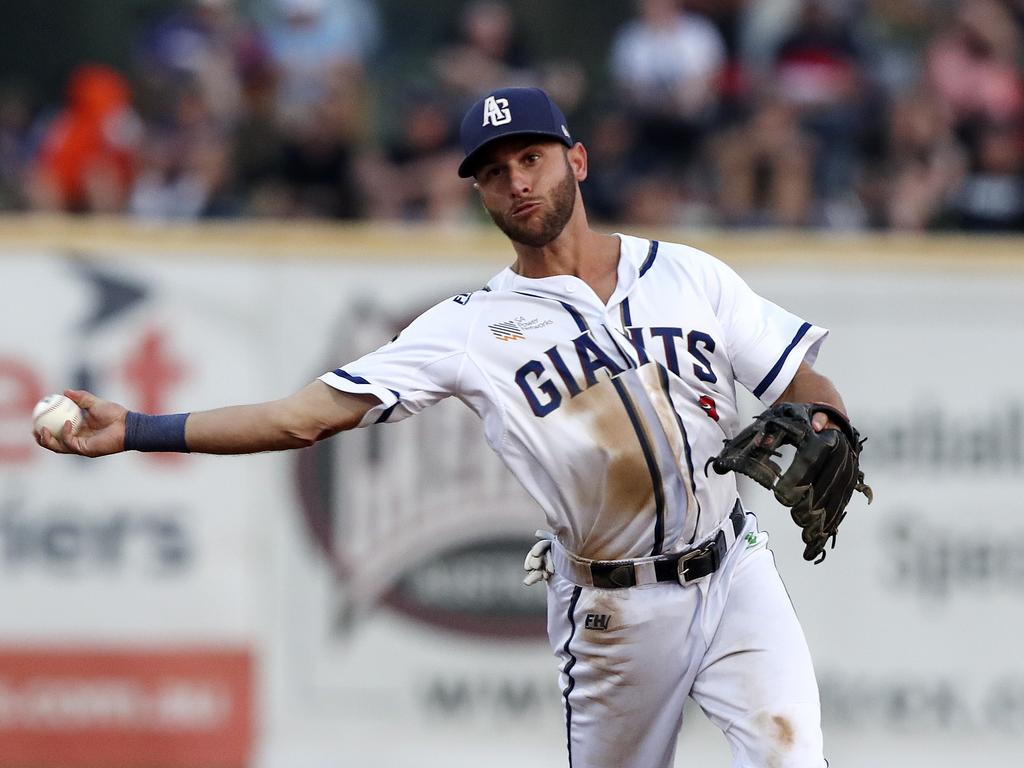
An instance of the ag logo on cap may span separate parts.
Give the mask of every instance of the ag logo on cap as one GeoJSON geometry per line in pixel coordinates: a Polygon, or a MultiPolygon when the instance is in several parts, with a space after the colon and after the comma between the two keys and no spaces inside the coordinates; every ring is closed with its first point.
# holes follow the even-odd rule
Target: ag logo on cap
{"type": "Polygon", "coordinates": [[[508,100],[504,98],[497,98],[490,96],[484,101],[483,118],[483,126],[491,125],[498,126],[510,123],[512,119],[511,113],[508,107],[508,100]]]}

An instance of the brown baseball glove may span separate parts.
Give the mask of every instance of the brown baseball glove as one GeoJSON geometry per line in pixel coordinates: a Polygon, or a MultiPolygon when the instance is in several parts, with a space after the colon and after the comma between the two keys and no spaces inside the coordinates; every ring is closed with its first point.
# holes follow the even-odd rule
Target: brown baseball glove
{"type": "Polygon", "coordinates": [[[872,490],[864,481],[864,474],[859,467],[859,459],[864,441],[843,413],[830,405],[811,403],[781,403],[773,406],[755,418],[754,422],[725,443],[722,452],[710,461],[718,474],[734,471],[746,475],[773,492],[780,503],[790,508],[793,519],[802,530],[805,559],[818,563],[825,559],[825,549],[830,539],[834,548],[838,529],[854,491],[862,492],[871,503],[873,496],[872,490]],[[837,428],[815,432],[811,423],[812,415],[823,411],[837,428]],[[772,459],[781,455],[778,449],[785,445],[794,445],[795,452],[789,467],[784,470],[772,459]]]}

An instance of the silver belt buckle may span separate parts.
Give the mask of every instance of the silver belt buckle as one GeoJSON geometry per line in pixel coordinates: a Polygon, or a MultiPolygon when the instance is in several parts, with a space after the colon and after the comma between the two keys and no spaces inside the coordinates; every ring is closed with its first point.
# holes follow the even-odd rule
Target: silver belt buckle
{"type": "Polygon", "coordinates": [[[704,553],[704,547],[698,547],[682,555],[677,562],[677,577],[680,584],[685,585],[689,583],[685,573],[686,569],[686,562],[704,553]]]}

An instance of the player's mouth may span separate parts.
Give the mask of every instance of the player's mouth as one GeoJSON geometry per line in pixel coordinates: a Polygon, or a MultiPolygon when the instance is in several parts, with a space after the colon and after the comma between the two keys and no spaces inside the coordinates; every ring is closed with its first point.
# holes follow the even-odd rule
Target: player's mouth
{"type": "Polygon", "coordinates": [[[521,203],[513,208],[510,213],[511,217],[516,218],[522,218],[527,217],[539,209],[542,201],[534,200],[521,203]]]}

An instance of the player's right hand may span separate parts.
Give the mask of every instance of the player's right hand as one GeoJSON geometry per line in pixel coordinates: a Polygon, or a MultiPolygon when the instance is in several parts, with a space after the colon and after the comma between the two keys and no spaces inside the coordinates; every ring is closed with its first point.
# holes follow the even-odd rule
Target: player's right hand
{"type": "Polygon", "coordinates": [[[77,404],[83,411],[84,419],[77,431],[73,433],[70,422],[65,422],[60,435],[53,434],[45,427],[34,433],[37,443],[42,447],[57,453],[70,453],[90,457],[98,457],[124,451],[125,423],[128,410],[119,404],[101,399],[89,392],[81,390],[65,390],[63,394],[77,404]]]}

